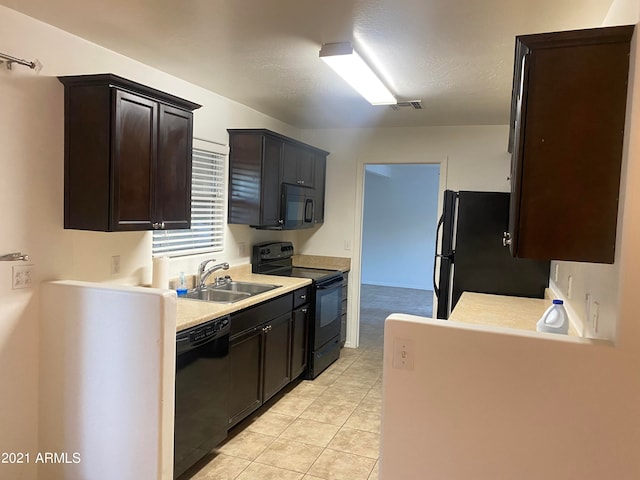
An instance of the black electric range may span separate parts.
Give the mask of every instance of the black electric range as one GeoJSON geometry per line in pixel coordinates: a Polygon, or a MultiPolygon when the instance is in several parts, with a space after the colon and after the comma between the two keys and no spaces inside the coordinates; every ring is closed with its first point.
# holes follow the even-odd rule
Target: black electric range
{"type": "Polygon", "coordinates": [[[313,287],[312,302],[313,317],[309,325],[309,351],[307,378],[315,378],[332,363],[339,358],[341,345],[340,341],[341,325],[343,272],[335,270],[328,270],[293,266],[291,261],[295,251],[291,242],[267,242],[254,245],[252,249],[252,272],[261,274],[286,276],[311,279],[313,287]]]}

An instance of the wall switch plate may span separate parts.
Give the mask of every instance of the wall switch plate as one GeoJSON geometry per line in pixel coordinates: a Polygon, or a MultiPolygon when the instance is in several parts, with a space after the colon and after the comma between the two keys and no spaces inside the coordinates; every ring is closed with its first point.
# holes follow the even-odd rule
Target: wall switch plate
{"type": "Polygon", "coordinates": [[[596,301],[594,301],[590,310],[590,313],[592,321],[592,325],[593,333],[596,334],[598,333],[599,325],[599,303],[596,301]]]}
{"type": "Polygon", "coordinates": [[[394,339],[393,368],[397,369],[414,370],[414,341],[407,339],[394,339]]]}
{"type": "Polygon", "coordinates": [[[559,265],[560,264],[556,263],[554,269],[554,282],[556,282],[557,283],[559,279],[559,265]]]}
{"type": "Polygon", "coordinates": [[[34,279],[35,272],[34,265],[17,265],[12,267],[12,288],[15,289],[32,288],[34,283],[35,277],[34,279]]]}

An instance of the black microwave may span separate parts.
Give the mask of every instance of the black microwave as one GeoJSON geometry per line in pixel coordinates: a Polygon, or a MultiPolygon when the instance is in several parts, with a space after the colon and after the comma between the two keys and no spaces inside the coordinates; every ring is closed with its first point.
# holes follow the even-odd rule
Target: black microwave
{"type": "Polygon", "coordinates": [[[314,211],[315,189],[292,184],[282,183],[281,209],[281,224],[283,229],[295,229],[308,228],[314,226],[314,211]]]}

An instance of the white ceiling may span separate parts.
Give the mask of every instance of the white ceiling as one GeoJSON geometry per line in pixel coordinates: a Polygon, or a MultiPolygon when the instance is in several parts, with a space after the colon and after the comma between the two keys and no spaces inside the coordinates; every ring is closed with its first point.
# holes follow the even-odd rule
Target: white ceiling
{"type": "Polygon", "coordinates": [[[4,5],[244,104],[292,125],[303,128],[324,128],[370,126],[409,126],[499,124],[508,124],[515,35],[601,26],[612,0],[0,0],[4,5]],[[403,109],[395,111],[383,106],[372,107],[348,87],[318,56],[322,43],[353,41],[363,56],[379,70],[399,100],[423,100],[423,110],[403,109]]]}

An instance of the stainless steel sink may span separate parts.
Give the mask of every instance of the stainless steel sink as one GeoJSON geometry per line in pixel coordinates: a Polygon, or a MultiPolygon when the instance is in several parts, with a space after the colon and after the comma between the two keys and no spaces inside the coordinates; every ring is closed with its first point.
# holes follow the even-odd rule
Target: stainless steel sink
{"type": "Polygon", "coordinates": [[[219,285],[208,285],[203,288],[194,290],[187,293],[182,298],[198,300],[219,303],[232,303],[249,298],[254,295],[266,292],[279,287],[279,285],[261,284],[246,282],[241,282],[232,281],[219,285]]]}
{"type": "Polygon", "coordinates": [[[263,293],[279,287],[279,285],[264,284],[260,284],[256,283],[235,281],[231,281],[224,284],[211,287],[209,287],[213,289],[219,291],[233,292],[246,293],[252,295],[263,293]]]}

